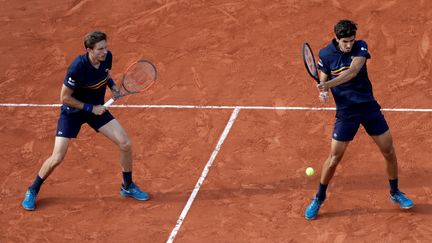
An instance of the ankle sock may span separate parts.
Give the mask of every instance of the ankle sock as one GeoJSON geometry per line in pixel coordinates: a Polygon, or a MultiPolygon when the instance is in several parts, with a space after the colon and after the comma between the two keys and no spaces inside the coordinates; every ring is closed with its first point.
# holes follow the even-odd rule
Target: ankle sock
{"type": "Polygon", "coordinates": [[[325,200],[326,196],[326,192],[328,185],[323,185],[325,184],[320,183],[317,194],[316,193],[316,197],[317,197],[319,201],[323,202],[325,200]]]}
{"type": "Polygon", "coordinates": [[[124,172],[122,173],[123,175],[123,185],[125,188],[129,187],[132,183],[132,172],[124,172]]]}
{"type": "Polygon", "coordinates": [[[44,179],[42,179],[38,174],[34,181],[32,185],[29,188],[35,191],[37,192],[35,193],[39,193],[40,188],[44,181],[44,179]]]}
{"type": "Polygon", "coordinates": [[[397,192],[399,191],[398,186],[398,180],[397,178],[395,179],[389,180],[390,188],[390,194],[393,195],[397,192]]]}

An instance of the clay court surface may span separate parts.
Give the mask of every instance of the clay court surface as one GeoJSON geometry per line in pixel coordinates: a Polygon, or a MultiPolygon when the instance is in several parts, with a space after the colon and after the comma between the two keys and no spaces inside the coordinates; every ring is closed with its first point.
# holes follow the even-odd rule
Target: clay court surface
{"type": "Polygon", "coordinates": [[[218,152],[208,173],[174,238],[174,242],[428,242],[432,239],[432,137],[432,95],[431,80],[432,2],[424,0],[413,1],[349,1],[345,0],[233,1],[40,1],[36,4],[20,1],[2,0],[0,4],[0,123],[0,242],[167,242],[213,152],[218,152]],[[121,72],[131,61],[144,57],[154,61],[159,70],[158,82],[149,92],[120,100],[116,105],[157,105],[151,108],[112,107],[111,111],[127,130],[134,144],[134,180],[153,197],[149,202],[140,202],[119,196],[121,177],[117,148],[104,137],[86,126],[72,143],[65,160],[46,181],[39,194],[36,212],[26,212],[20,205],[25,192],[43,162],[51,154],[59,110],[58,106],[12,106],[7,104],[59,104],[59,93],[67,67],[76,56],[83,53],[83,35],[92,30],[103,30],[109,35],[109,47],[114,56],[113,76],[119,81],[121,72]],[[302,43],[308,41],[316,52],[330,41],[334,24],[341,18],[353,18],[359,25],[358,38],[368,42],[372,59],[368,61],[369,74],[373,84],[375,96],[381,104],[392,132],[399,161],[400,188],[415,201],[416,206],[405,212],[390,203],[383,157],[362,128],[351,144],[329,188],[328,198],[316,221],[304,220],[304,211],[317,189],[322,163],[328,154],[335,110],[288,110],[293,107],[334,108],[333,101],[323,104],[318,101],[316,88],[304,69],[300,53],[302,43]],[[310,165],[318,171],[314,177],[306,177],[304,171],[310,165]],[[224,131],[232,125],[218,151],[217,146],[224,131]],[[163,108],[158,105],[173,105],[177,108],[163,108]],[[191,108],[177,107],[185,105],[196,106],[191,108]],[[405,111],[391,110],[405,107],[405,111]]]}

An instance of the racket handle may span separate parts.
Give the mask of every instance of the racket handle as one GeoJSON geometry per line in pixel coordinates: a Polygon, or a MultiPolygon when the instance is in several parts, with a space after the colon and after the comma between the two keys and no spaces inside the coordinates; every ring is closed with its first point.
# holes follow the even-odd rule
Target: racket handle
{"type": "Polygon", "coordinates": [[[112,97],[111,99],[107,101],[104,105],[106,107],[107,107],[113,104],[114,100],[112,97]]]}

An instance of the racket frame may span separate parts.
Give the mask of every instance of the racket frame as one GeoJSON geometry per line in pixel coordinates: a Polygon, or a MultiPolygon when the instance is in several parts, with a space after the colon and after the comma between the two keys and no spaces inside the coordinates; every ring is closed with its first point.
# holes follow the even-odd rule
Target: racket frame
{"type": "Polygon", "coordinates": [[[305,66],[308,73],[319,85],[320,81],[318,75],[318,66],[317,66],[313,52],[310,46],[306,41],[303,45],[302,52],[302,54],[305,66]],[[315,67],[316,73],[317,74],[313,74],[309,67],[309,62],[307,61],[307,57],[306,52],[310,52],[308,53],[310,54],[312,63],[311,64],[315,67]]]}
{"type": "Polygon", "coordinates": [[[150,88],[155,82],[157,78],[157,71],[156,67],[153,63],[148,60],[144,59],[141,59],[137,61],[128,66],[124,73],[121,81],[121,84],[124,90],[129,94],[133,94],[141,92],[146,90],[150,88]],[[144,62],[151,65],[153,68],[155,72],[155,76],[151,83],[146,87],[145,88],[138,91],[134,91],[127,89],[125,83],[124,83],[126,76],[127,73],[132,67],[140,62],[144,62]]]}
{"type": "Polygon", "coordinates": [[[124,94],[116,99],[112,98],[105,103],[104,106],[107,107],[113,104],[115,100],[116,100],[128,94],[133,94],[141,92],[146,90],[150,88],[155,82],[157,78],[157,69],[155,65],[150,61],[145,59],[141,59],[137,61],[136,61],[128,66],[123,73],[123,76],[121,81],[121,85],[123,88],[123,89],[128,93],[124,94]],[[155,74],[154,78],[149,85],[148,85],[144,88],[138,91],[134,91],[127,89],[125,83],[124,83],[127,72],[135,65],[140,62],[144,62],[151,65],[153,68],[155,72],[155,74]]]}

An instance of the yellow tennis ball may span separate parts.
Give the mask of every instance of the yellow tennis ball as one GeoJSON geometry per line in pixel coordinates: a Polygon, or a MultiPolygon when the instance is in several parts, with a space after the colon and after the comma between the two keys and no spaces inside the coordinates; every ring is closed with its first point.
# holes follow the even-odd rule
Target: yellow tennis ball
{"type": "Polygon", "coordinates": [[[305,172],[306,172],[307,177],[308,176],[310,176],[314,175],[314,169],[312,167],[308,167],[305,172]]]}

